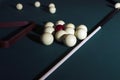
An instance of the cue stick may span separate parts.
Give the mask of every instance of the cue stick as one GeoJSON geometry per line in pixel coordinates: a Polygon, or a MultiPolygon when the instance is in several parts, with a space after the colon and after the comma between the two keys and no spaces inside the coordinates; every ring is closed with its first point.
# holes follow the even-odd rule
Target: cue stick
{"type": "Polygon", "coordinates": [[[113,10],[100,21],[95,27],[98,27],[90,34],[81,42],[74,48],[64,57],[55,65],[47,72],[40,78],[37,80],[44,80],[51,74],[59,67],[68,59],[80,48],[92,37],[100,30],[101,30],[102,26],[106,23],[117,13],[118,13],[118,12],[120,8],[119,6],[118,8],[114,8],[114,10],[113,10]]]}

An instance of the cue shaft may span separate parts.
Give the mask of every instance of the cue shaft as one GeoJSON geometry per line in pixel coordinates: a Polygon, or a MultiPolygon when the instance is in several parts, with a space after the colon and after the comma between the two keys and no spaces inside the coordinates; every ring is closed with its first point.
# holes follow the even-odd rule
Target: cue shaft
{"type": "Polygon", "coordinates": [[[98,27],[85,39],[81,42],[73,49],[71,50],[73,51],[71,51],[63,58],[54,66],[44,75],[38,80],[44,80],[52,73],[60,66],[69,58],[81,47],[83,46],[81,45],[83,45],[93,36],[101,29],[101,26],[98,27]]]}
{"type": "Polygon", "coordinates": [[[115,9],[110,12],[108,13],[110,14],[108,14],[99,22],[98,23],[96,26],[100,26],[103,27],[103,25],[109,21],[115,14],[119,12],[119,9],[115,9]]]}
{"type": "Polygon", "coordinates": [[[40,78],[38,79],[40,80],[44,80],[51,74],[60,66],[69,58],[80,48],[92,37],[100,30],[102,26],[106,23],[118,12],[120,8],[116,8],[107,15],[95,26],[96,28],[92,33],[88,35],[86,39],[85,39],[81,42],[74,48],[64,57],[54,66],[40,78]]]}

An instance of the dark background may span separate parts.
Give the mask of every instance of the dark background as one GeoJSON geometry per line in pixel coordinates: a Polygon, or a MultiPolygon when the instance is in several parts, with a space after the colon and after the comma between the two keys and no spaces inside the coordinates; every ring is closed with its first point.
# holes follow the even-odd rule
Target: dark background
{"type": "MultiPolygon", "coordinates": [[[[52,74],[45,80],[120,80],[120,13],[116,14],[114,18],[104,25],[104,28],[100,31],[83,46],[70,58],[52,74]]],[[[41,0],[42,7],[38,8],[34,8],[33,4],[36,0],[0,0],[0,22],[16,21],[31,20],[35,22],[35,23],[39,25],[43,25],[45,21],[51,21],[55,23],[58,20],[63,20],[67,23],[71,22],[75,24],[76,26],[80,24],[84,24],[88,26],[88,30],[90,31],[93,27],[95,25],[107,14],[113,9],[107,5],[109,5],[109,3],[105,0],[41,0]],[[46,10],[45,6],[49,6],[47,5],[51,2],[55,3],[57,10],[56,14],[52,15],[47,11],[46,10]],[[15,7],[18,2],[22,3],[24,7],[22,11],[18,11],[15,7]]],[[[45,70],[61,56],[68,53],[72,48],[69,48],[56,42],[52,43],[54,44],[50,46],[45,46],[42,44],[38,42],[32,40],[26,36],[19,40],[13,45],[9,48],[0,48],[0,80],[37,80],[37,79],[42,73],[45,70]]],[[[0,36],[2,36],[7,33],[8,33],[8,29],[6,30],[0,29],[0,36]]]]}

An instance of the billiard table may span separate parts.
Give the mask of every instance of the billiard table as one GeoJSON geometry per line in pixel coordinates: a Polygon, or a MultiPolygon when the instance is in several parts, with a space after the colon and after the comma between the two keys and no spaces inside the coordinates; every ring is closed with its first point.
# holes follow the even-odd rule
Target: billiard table
{"type": "MultiPolygon", "coordinates": [[[[106,16],[109,12],[113,10],[114,5],[112,0],[41,0],[41,6],[40,8],[36,8],[33,4],[34,4],[35,0],[0,0],[0,23],[4,22],[25,21],[32,21],[36,23],[37,28],[15,42],[14,44],[7,48],[0,48],[0,80],[37,80],[47,71],[53,66],[62,58],[70,52],[74,47],[68,47],[63,44],[64,43],[59,43],[56,41],[51,45],[50,46],[46,46],[41,43],[40,38],[42,30],[41,30],[45,23],[46,22],[50,21],[55,23],[56,21],[61,20],[65,21],[66,25],[68,23],[72,23],[76,25],[85,24],[88,28],[88,34],[92,32],[91,31],[98,22],[106,16]],[[55,3],[57,11],[55,14],[50,14],[48,10],[48,7],[49,3],[55,3]],[[23,5],[23,10],[20,11],[16,9],[16,4],[18,3],[22,3],[23,5]]],[[[120,13],[117,13],[111,20],[105,24],[103,28],[98,32],[88,41],[79,49],[66,61],[45,80],[120,80],[120,21],[120,13]]],[[[12,31],[16,29],[14,28],[7,28],[5,29],[1,28],[0,31],[0,38],[8,34],[12,31]]],[[[78,41],[79,44],[82,41],[78,41]]],[[[120,0],[116,1],[120,2],[120,0]]]]}

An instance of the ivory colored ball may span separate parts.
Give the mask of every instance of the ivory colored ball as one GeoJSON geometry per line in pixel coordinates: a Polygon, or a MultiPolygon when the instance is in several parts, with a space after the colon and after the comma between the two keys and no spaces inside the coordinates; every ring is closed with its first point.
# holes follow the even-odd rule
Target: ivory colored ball
{"type": "Polygon", "coordinates": [[[66,46],[71,47],[75,46],[77,42],[77,40],[75,36],[71,34],[69,34],[65,36],[64,41],[63,41],[66,46]]]}
{"type": "Polygon", "coordinates": [[[73,23],[69,23],[65,25],[65,28],[71,28],[75,29],[75,25],[73,23]]]}
{"type": "Polygon", "coordinates": [[[34,6],[38,8],[39,6],[40,8],[41,4],[39,1],[35,1],[34,6]]]}
{"type": "Polygon", "coordinates": [[[77,30],[76,30],[75,34],[78,39],[81,40],[85,39],[87,36],[87,32],[83,29],[79,29],[77,30]]]}
{"type": "Polygon", "coordinates": [[[55,14],[56,12],[56,8],[55,7],[51,7],[50,6],[49,11],[51,14],[55,14]]]}
{"type": "Polygon", "coordinates": [[[58,20],[56,23],[56,25],[64,25],[66,23],[62,20],[58,20]]]}
{"type": "Polygon", "coordinates": [[[54,3],[50,3],[48,7],[50,8],[51,7],[55,7],[55,4],[54,3]]]}
{"type": "Polygon", "coordinates": [[[23,5],[20,3],[19,2],[16,6],[16,7],[18,10],[22,10],[23,9],[23,5]]]}
{"type": "Polygon", "coordinates": [[[68,33],[66,34],[73,34],[74,36],[75,30],[72,28],[69,27],[64,30],[68,33]]]}
{"type": "Polygon", "coordinates": [[[68,34],[63,30],[61,30],[55,33],[55,39],[60,42],[62,41],[62,37],[66,34],[68,34]]]}
{"type": "Polygon", "coordinates": [[[45,24],[45,28],[48,27],[54,27],[54,23],[52,22],[48,22],[45,24]]]}
{"type": "Polygon", "coordinates": [[[47,32],[52,34],[55,30],[53,27],[48,27],[44,29],[44,32],[47,32]]]}
{"type": "Polygon", "coordinates": [[[43,34],[41,38],[42,43],[45,45],[47,45],[47,46],[52,44],[54,40],[54,38],[52,34],[46,32],[46,33],[43,34]]]}
{"type": "Polygon", "coordinates": [[[82,24],[83,25],[79,25],[76,29],[76,30],[81,29],[83,29],[87,32],[88,31],[87,26],[82,24]]]}
{"type": "Polygon", "coordinates": [[[116,9],[120,9],[120,3],[116,3],[115,6],[116,9]]]}

